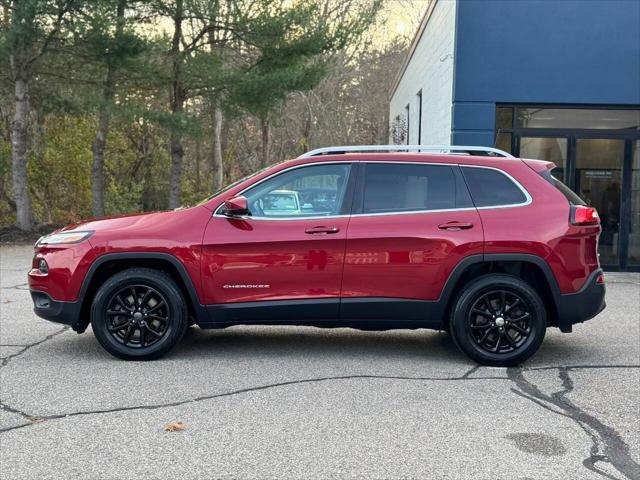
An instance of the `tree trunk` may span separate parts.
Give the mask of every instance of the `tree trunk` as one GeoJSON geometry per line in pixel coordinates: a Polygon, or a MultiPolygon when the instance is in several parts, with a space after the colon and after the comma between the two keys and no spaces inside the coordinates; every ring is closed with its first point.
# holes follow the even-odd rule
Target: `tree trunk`
{"type": "MultiPolygon", "coordinates": [[[[110,121],[110,109],[114,97],[117,78],[117,69],[112,61],[108,61],[106,79],[104,85],[101,103],[98,114],[98,126],[92,148],[93,153],[92,174],[92,208],[94,216],[100,216],[104,215],[104,157],[110,121]]],[[[127,0],[119,0],[116,13],[117,20],[115,38],[116,42],[122,34],[124,25],[124,16],[127,0]]]]}
{"type": "Polygon", "coordinates": [[[151,180],[154,174],[153,170],[153,166],[150,158],[151,142],[149,131],[147,125],[144,123],[140,141],[136,146],[141,163],[141,167],[145,178],[144,183],[141,202],[143,211],[157,210],[158,206],[154,202],[154,182],[151,180]]]}
{"type": "Polygon", "coordinates": [[[110,120],[110,105],[113,99],[114,94],[116,73],[114,67],[109,64],[106,79],[103,91],[103,96],[98,115],[98,126],[92,148],[93,153],[92,174],[92,208],[94,216],[104,216],[104,157],[110,120]]]}
{"type": "Polygon", "coordinates": [[[184,107],[185,95],[183,80],[183,60],[180,48],[182,37],[183,5],[183,0],[176,0],[174,16],[173,15],[174,29],[170,53],[172,62],[171,88],[170,91],[170,106],[173,117],[173,123],[171,127],[169,149],[171,160],[170,185],[169,208],[173,209],[180,206],[181,182],[183,157],[184,153],[182,142],[182,135],[180,126],[178,125],[184,107]]]}
{"type": "Polygon", "coordinates": [[[169,208],[174,209],[180,207],[181,182],[183,155],[184,154],[181,135],[175,131],[172,130],[170,140],[171,171],[170,174],[170,187],[169,208]]]}
{"type": "Polygon", "coordinates": [[[217,102],[213,105],[212,118],[212,126],[213,128],[211,153],[212,179],[212,183],[213,193],[219,190],[223,187],[224,175],[222,153],[222,148],[221,135],[223,118],[221,109],[217,102]]]}
{"type": "Polygon", "coordinates": [[[10,62],[12,78],[14,86],[15,110],[11,127],[12,157],[12,174],[13,190],[16,207],[16,224],[22,231],[31,231],[33,227],[33,221],[27,171],[27,153],[29,110],[29,81],[31,73],[29,69],[30,37],[17,32],[26,31],[33,23],[33,16],[28,8],[20,8],[25,6],[15,0],[12,4],[13,10],[11,17],[11,23],[14,30],[14,36],[10,44],[10,62]]]}
{"type": "Polygon", "coordinates": [[[270,123],[268,119],[262,117],[261,122],[261,149],[260,162],[262,169],[270,164],[270,149],[271,145],[270,130],[270,123]]]}
{"type": "MultiPolygon", "coordinates": [[[[36,168],[41,169],[46,168],[46,116],[42,108],[32,108],[32,114],[35,120],[32,124],[32,136],[31,145],[36,168]]],[[[29,190],[31,197],[37,200],[43,208],[44,212],[44,223],[51,225],[53,222],[53,208],[55,203],[54,199],[56,187],[52,182],[47,182],[42,185],[42,190],[40,191],[34,187],[33,183],[29,185],[29,190]]]]}
{"type": "Polygon", "coordinates": [[[309,99],[304,92],[300,92],[300,95],[306,106],[305,113],[306,113],[305,118],[303,125],[302,137],[300,142],[301,150],[300,154],[304,154],[306,152],[310,150],[310,140],[311,132],[313,121],[313,113],[309,99]]]}
{"type": "Polygon", "coordinates": [[[28,98],[28,75],[20,67],[15,79],[15,100],[16,104],[12,127],[12,171],[13,187],[16,206],[16,224],[22,231],[32,231],[33,223],[27,173],[27,146],[29,105],[28,98]]]}
{"type": "Polygon", "coordinates": [[[201,185],[201,141],[199,137],[195,142],[195,190],[200,195],[201,185]]]}

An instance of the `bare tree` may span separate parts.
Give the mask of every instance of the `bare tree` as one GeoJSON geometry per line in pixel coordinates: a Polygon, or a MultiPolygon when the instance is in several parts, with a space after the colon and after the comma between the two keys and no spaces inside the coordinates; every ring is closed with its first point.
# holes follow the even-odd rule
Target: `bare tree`
{"type": "MultiPolygon", "coordinates": [[[[102,100],[99,108],[98,117],[98,125],[94,142],[92,148],[93,153],[92,176],[92,208],[94,216],[99,216],[104,215],[104,158],[111,114],[111,106],[114,98],[118,72],[117,59],[107,54],[107,70],[102,95],[102,100]]],[[[116,44],[121,40],[124,28],[125,10],[127,4],[127,0],[118,0],[116,8],[116,25],[114,39],[116,44]]]]}
{"type": "Polygon", "coordinates": [[[29,113],[29,87],[37,63],[41,57],[49,52],[60,31],[64,18],[74,5],[73,0],[52,2],[43,0],[13,0],[10,7],[11,23],[6,34],[9,40],[9,57],[11,76],[14,85],[15,107],[12,125],[12,171],[13,187],[16,206],[16,223],[21,230],[30,231],[33,227],[33,220],[27,173],[27,160],[29,113]]]}
{"type": "Polygon", "coordinates": [[[212,187],[214,192],[222,188],[224,180],[224,171],[222,151],[222,141],[221,137],[223,118],[222,110],[219,104],[217,102],[212,105],[212,135],[211,156],[212,178],[212,187]]]}

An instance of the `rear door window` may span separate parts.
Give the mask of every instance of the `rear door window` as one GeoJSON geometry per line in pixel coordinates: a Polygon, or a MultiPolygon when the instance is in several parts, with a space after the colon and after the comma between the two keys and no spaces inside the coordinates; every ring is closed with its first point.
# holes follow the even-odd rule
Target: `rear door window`
{"type": "Polygon", "coordinates": [[[362,212],[366,214],[443,210],[467,207],[473,207],[466,188],[456,174],[453,167],[445,165],[408,164],[396,163],[367,163],[365,170],[362,212]]]}
{"type": "Polygon", "coordinates": [[[513,180],[499,170],[482,167],[461,167],[474,203],[478,207],[488,207],[509,206],[522,204],[526,202],[527,198],[522,189],[515,184],[513,180]]]}

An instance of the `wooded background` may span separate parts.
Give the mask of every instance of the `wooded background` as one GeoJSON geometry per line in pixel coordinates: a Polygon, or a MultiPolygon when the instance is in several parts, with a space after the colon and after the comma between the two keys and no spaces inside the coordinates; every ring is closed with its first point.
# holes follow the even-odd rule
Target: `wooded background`
{"type": "Polygon", "coordinates": [[[14,224],[26,232],[41,224],[64,224],[93,216],[164,209],[193,204],[237,178],[319,146],[389,142],[388,94],[427,1],[403,0],[2,0],[0,51],[0,227],[14,224]]]}

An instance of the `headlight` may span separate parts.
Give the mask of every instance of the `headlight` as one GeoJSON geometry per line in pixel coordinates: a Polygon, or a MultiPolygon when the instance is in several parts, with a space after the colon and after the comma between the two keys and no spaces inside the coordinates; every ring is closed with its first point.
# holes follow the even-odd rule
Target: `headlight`
{"type": "Polygon", "coordinates": [[[95,232],[91,231],[74,231],[72,232],[65,232],[52,234],[42,237],[38,240],[37,245],[46,245],[63,244],[78,243],[86,239],[91,236],[95,232]]]}

